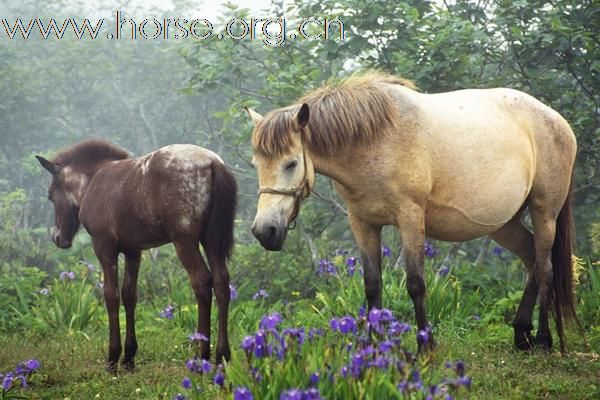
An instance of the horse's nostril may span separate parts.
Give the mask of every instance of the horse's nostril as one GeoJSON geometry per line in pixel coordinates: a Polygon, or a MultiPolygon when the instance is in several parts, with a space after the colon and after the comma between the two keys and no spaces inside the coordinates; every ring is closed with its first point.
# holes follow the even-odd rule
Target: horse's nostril
{"type": "Polygon", "coordinates": [[[275,226],[271,226],[267,228],[267,237],[270,239],[274,238],[276,236],[277,232],[277,228],[275,226]]]}

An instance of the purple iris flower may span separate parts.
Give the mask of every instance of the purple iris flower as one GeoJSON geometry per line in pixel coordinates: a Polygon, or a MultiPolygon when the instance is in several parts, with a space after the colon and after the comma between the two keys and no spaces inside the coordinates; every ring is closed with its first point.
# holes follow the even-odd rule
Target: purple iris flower
{"type": "Polygon", "coordinates": [[[320,378],[320,376],[318,372],[314,372],[316,373],[311,374],[309,378],[309,380],[312,386],[316,386],[319,382],[320,378]]]}
{"type": "Polygon", "coordinates": [[[236,300],[238,297],[238,293],[236,287],[232,286],[234,285],[229,284],[230,294],[230,300],[236,300]]]}
{"type": "Polygon", "coordinates": [[[4,378],[2,382],[2,386],[5,392],[11,389],[14,380],[12,374],[8,373],[4,378]]]}
{"type": "Polygon", "coordinates": [[[384,245],[382,248],[382,253],[384,257],[390,257],[392,256],[392,252],[390,248],[384,245]]]}
{"type": "Polygon", "coordinates": [[[280,398],[280,400],[302,400],[303,398],[303,394],[301,390],[297,389],[291,389],[281,393],[280,398]]]}
{"type": "Polygon", "coordinates": [[[40,366],[41,365],[38,359],[31,359],[26,362],[26,364],[27,368],[31,371],[33,371],[37,370],[40,366]]]}
{"type": "Polygon", "coordinates": [[[403,323],[396,321],[392,321],[389,326],[387,332],[389,336],[398,336],[403,334],[411,330],[412,328],[409,324],[403,323]]]}
{"type": "Polygon", "coordinates": [[[233,399],[236,400],[253,400],[253,396],[251,392],[247,388],[243,387],[240,387],[236,388],[233,394],[233,399]]]}
{"type": "Polygon", "coordinates": [[[495,246],[493,250],[493,253],[494,255],[499,257],[502,256],[503,252],[504,252],[504,248],[499,246],[495,246]]]}
{"type": "Polygon", "coordinates": [[[305,337],[304,329],[303,327],[301,328],[287,328],[282,331],[282,336],[284,339],[287,335],[288,336],[293,339],[296,339],[298,343],[300,346],[304,343],[305,337]]]}
{"type": "Polygon", "coordinates": [[[429,340],[429,330],[427,329],[422,329],[424,330],[419,330],[417,333],[417,343],[421,345],[422,345],[426,344],[429,340]]]}
{"type": "Polygon", "coordinates": [[[266,290],[262,289],[261,289],[256,293],[254,295],[252,300],[265,299],[269,297],[269,295],[266,290]]]}
{"type": "Polygon", "coordinates": [[[276,329],[277,325],[282,321],[281,315],[279,313],[275,312],[276,313],[266,315],[262,318],[259,324],[259,328],[265,330],[272,330],[276,329]]]}
{"type": "Polygon", "coordinates": [[[185,389],[191,389],[192,387],[192,383],[190,378],[186,376],[186,377],[183,378],[182,383],[182,387],[185,389]]]}
{"type": "Polygon", "coordinates": [[[189,336],[188,337],[191,342],[199,343],[201,341],[208,341],[208,338],[203,334],[199,332],[196,332],[189,336]]]}
{"type": "Polygon", "coordinates": [[[59,279],[63,281],[71,281],[75,279],[75,273],[72,271],[64,271],[59,274],[59,279]]]}
{"type": "Polygon", "coordinates": [[[171,305],[167,305],[164,310],[162,310],[159,314],[159,316],[167,319],[172,320],[174,317],[174,313],[175,307],[171,305]]]}
{"type": "Polygon", "coordinates": [[[355,333],[357,329],[357,325],[355,319],[349,316],[344,316],[346,317],[342,317],[339,321],[339,331],[343,334],[347,334],[351,332],[355,333]]]}
{"type": "Polygon", "coordinates": [[[337,273],[335,266],[330,260],[326,259],[320,259],[319,263],[317,271],[316,270],[317,275],[330,275],[335,276],[337,273]]]}
{"type": "Polygon", "coordinates": [[[306,390],[302,393],[302,400],[321,400],[322,398],[317,388],[311,388],[306,390]]]}
{"type": "Polygon", "coordinates": [[[433,245],[430,241],[426,240],[424,244],[424,252],[425,256],[429,258],[433,258],[437,256],[439,252],[439,250],[433,246],[433,245]]]}
{"type": "Polygon", "coordinates": [[[213,379],[213,383],[221,387],[222,388],[224,387],[225,377],[224,372],[223,374],[222,368],[219,368],[213,379]]]}

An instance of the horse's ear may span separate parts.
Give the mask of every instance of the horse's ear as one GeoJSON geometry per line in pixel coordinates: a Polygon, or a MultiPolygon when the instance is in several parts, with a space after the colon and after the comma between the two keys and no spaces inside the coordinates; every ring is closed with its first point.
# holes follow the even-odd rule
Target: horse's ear
{"type": "Polygon", "coordinates": [[[310,114],[309,107],[306,103],[303,103],[301,107],[296,116],[296,120],[300,128],[304,128],[307,124],[308,123],[310,114]]]}
{"type": "Polygon", "coordinates": [[[57,164],[53,163],[50,161],[41,156],[37,155],[35,156],[43,168],[45,169],[53,175],[54,175],[60,172],[60,168],[57,164]]]}
{"type": "Polygon", "coordinates": [[[254,124],[256,125],[262,121],[264,117],[258,113],[251,109],[247,107],[244,107],[244,108],[251,118],[254,124]]]}

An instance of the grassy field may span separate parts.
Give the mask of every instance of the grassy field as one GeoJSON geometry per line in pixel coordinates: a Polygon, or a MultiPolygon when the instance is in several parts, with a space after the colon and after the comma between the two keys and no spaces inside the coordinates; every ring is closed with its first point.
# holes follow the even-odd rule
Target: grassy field
{"type": "MultiPolygon", "coordinates": [[[[51,332],[43,336],[22,334],[3,335],[0,341],[0,364],[4,370],[25,359],[38,358],[42,364],[40,371],[34,376],[30,388],[21,392],[29,399],[172,399],[177,393],[182,392],[181,381],[186,374],[185,361],[191,355],[186,332],[176,326],[169,327],[162,323],[152,323],[151,318],[140,318],[138,325],[139,348],[136,372],[112,376],[105,371],[106,328],[85,335],[81,333],[51,332]]],[[[557,352],[550,354],[542,352],[523,353],[512,350],[512,329],[507,324],[472,324],[468,327],[457,328],[448,323],[441,323],[436,332],[437,347],[433,358],[425,370],[440,369],[446,360],[465,360],[467,375],[472,378],[471,390],[462,392],[455,398],[490,399],[600,399],[600,359],[598,346],[586,347],[580,338],[574,335],[569,335],[569,352],[565,356],[557,352]]],[[[229,389],[220,389],[210,381],[210,376],[201,380],[202,392],[197,398],[232,398],[229,389]]],[[[232,364],[243,363],[244,355],[240,347],[241,337],[245,334],[233,319],[232,324],[232,346],[234,350],[232,364]]],[[[367,392],[361,398],[378,398],[367,392]]],[[[414,345],[410,339],[406,346],[414,345]]],[[[327,330],[327,323],[321,327],[327,330]]]]}
{"type": "MultiPolygon", "coordinates": [[[[587,342],[572,328],[567,331],[567,353],[535,351],[524,353],[513,350],[511,321],[520,298],[521,273],[516,262],[498,258],[503,265],[499,270],[458,263],[446,269],[433,259],[427,260],[427,307],[437,344],[431,358],[415,357],[417,333],[413,323],[413,308],[405,287],[405,274],[387,260],[383,278],[385,310],[364,312],[364,295],[360,265],[352,255],[337,253],[319,263],[304,296],[288,281],[282,281],[278,294],[265,298],[255,296],[256,288],[243,283],[232,297],[229,328],[233,359],[222,368],[212,365],[207,373],[192,372],[196,345],[188,339],[195,329],[197,308],[184,270],[163,267],[168,261],[151,262],[142,270],[136,328],[139,347],[135,372],[112,375],[105,371],[108,325],[101,294],[101,273],[90,264],[72,261],[53,279],[33,267],[0,277],[3,331],[0,340],[0,373],[5,374],[21,362],[36,358],[42,365],[29,377],[28,387],[0,391],[0,399],[224,399],[249,398],[234,395],[239,388],[247,388],[255,399],[452,399],[600,399],[600,352],[599,265],[579,260],[578,313],[586,332],[587,342]],[[181,386],[185,376],[192,380],[187,389],[181,386]],[[169,304],[174,306],[172,314],[161,313],[169,304]]],[[[212,337],[215,341],[216,314],[213,310],[212,337]]],[[[125,318],[121,312],[122,332],[125,318]]]]}

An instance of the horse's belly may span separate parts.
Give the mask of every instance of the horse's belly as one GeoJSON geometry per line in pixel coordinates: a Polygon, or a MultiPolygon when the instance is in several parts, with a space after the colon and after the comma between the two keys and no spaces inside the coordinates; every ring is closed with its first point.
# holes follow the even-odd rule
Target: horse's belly
{"type": "Polygon", "coordinates": [[[493,233],[513,218],[523,205],[529,193],[529,188],[524,180],[521,184],[515,183],[501,191],[488,193],[484,190],[477,190],[458,201],[453,199],[445,201],[433,198],[427,204],[425,222],[427,235],[436,239],[450,241],[463,241],[470,240],[493,233]]]}

